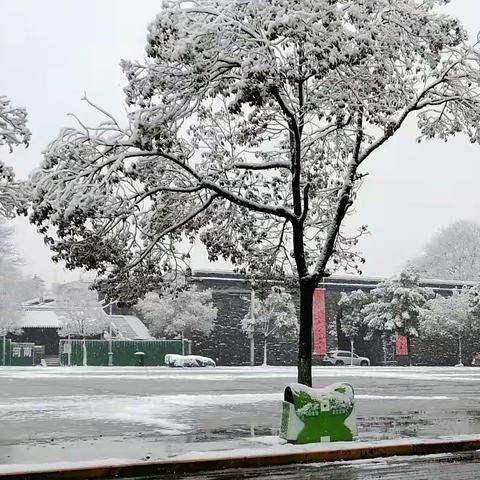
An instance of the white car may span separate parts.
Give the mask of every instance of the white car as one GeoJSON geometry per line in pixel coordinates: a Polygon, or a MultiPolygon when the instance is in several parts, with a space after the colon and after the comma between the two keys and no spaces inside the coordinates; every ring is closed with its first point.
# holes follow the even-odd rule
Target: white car
{"type": "Polygon", "coordinates": [[[332,365],[338,365],[336,366],[345,365],[350,365],[369,366],[370,362],[369,358],[365,357],[361,357],[353,353],[353,364],[352,361],[352,356],[350,351],[342,350],[334,350],[327,353],[322,359],[322,363],[332,365]]]}
{"type": "Polygon", "coordinates": [[[167,366],[172,367],[216,367],[215,361],[210,358],[196,355],[189,355],[167,354],[165,357],[164,361],[167,366]]]}

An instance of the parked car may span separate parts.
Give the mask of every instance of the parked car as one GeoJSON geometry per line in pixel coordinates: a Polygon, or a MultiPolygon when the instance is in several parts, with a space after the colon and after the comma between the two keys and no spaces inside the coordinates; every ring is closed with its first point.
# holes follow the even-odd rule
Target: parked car
{"type": "MultiPolygon", "coordinates": [[[[322,359],[322,363],[329,365],[352,365],[352,356],[350,351],[342,350],[334,350],[327,353],[322,359]]],[[[353,365],[368,366],[370,365],[370,360],[366,357],[361,357],[354,353],[353,356],[353,365]]]]}
{"type": "Polygon", "coordinates": [[[167,354],[164,360],[165,364],[170,367],[215,367],[216,365],[214,360],[210,358],[196,355],[189,355],[167,354]]]}

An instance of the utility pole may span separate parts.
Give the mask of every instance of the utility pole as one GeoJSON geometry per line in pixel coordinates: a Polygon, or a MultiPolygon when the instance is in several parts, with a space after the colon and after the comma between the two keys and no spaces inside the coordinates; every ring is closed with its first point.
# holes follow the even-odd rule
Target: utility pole
{"type": "Polygon", "coordinates": [[[112,308],[112,303],[110,303],[109,308],[109,331],[108,352],[108,366],[113,366],[113,362],[112,339],[112,328],[111,324],[112,308]]]}

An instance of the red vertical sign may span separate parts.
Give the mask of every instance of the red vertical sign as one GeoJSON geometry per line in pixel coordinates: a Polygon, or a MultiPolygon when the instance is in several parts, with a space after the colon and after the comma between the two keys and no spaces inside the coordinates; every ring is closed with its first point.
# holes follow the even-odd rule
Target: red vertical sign
{"type": "Polygon", "coordinates": [[[396,356],[408,356],[408,340],[406,336],[397,336],[396,340],[395,351],[396,356]]]}
{"type": "Polygon", "coordinates": [[[319,288],[314,290],[313,301],[313,332],[314,342],[313,355],[323,355],[327,353],[327,343],[326,320],[325,297],[325,289],[319,288]]]}

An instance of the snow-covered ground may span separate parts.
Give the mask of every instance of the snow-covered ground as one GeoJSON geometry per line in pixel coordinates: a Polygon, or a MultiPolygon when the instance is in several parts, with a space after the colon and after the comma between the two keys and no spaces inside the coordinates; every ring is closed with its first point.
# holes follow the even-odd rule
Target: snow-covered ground
{"type": "MultiPolygon", "coordinates": [[[[294,367],[223,367],[200,369],[78,367],[72,368],[12,368],[0,369],[0,463],[34,463],[40,461],[88,460],[117,457],[133,459],[158,458],[199,450],[208,451],[229,448],[253,448],[274,442],[278,426],[283,388],[287,383],[295,381],[296,372],[294,367]]],[[[319,367],[314,369],[314,385],[320,387],[338,381],[345,381],[354,385],[360,440],[377,440],[406,437],[480,433],[480,413],[477,403],[480,380],[480,369],[469,368],[385,367],[319,367]]]]}

